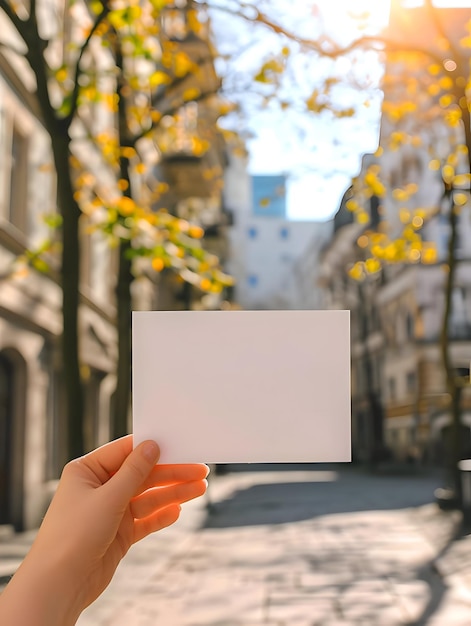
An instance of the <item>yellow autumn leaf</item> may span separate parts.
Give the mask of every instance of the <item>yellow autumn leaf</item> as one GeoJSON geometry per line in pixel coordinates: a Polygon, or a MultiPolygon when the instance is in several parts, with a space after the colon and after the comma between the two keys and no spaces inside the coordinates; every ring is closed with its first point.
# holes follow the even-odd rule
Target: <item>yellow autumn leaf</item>
{"type": "Polygon", "coordinates": [[[428,67],[428,71],[431,75],[435,76],[437,75],[441,72],[441,68],[440,65],[436,64],[432,64],[428,67]]]}
{"type": "Polygon", "coordinates": [[[470,174],[459,174],[454,177],[453,182],[454,186],[459,186],[468,185],[471,179],[471,178],[470,174]]]}
{"type": "Polygon", "coordinates": [[[465,48],[471,48],[471,35],[468,35],[468,36],[461,38],[459,43],[460,43],[461,46],[465,48]]]}
{"type": "Polygon", "coordinates": [[[201,95],[201,93],[200,89],[196,88],[192,88],[184,91],[183,96],[183,100],[186,102],[190,101],[195,100],[201,95]]]}
{"type": "Polygon", "coordinates": [[[188,233],[190,237],[198,239],[202,238],[204,234],[204,232],[203,228],[194,225],[189,228],[188,233]]]}
{"type": "Polygon", "coordinates": [[[156,257],[154,258],[153,258],[151,263],[152,267],[155,271],[160,272],[164,269],[165,265],[163,260],[161,259],[163,258],[156,257]]]}
{"type": "Polygon", "coordinates": [[[399,217],[400,221],[404,224],[408,223],[410,220],[410,211],[404,208],[401,208],[399,211],[399,217]]]}
{"type": "Polygon", "coordinates": [[[136,154],[136,153],[135,149],[129,146],[124,146],[126,147],[121,148],[121,154],[124,158],[128,159],[132,159],[136,154]]]}
{"type": "Polygon", "coordinates": [[[141,162],[136,164],[134,170],[135,168],[136,173],[140,174],[144,174],[147,170],[147,165],[141,162]]]}
{"type": "Polygon", "coordinates": [[[363,279],[364,277],[364,271],[363,264],[359,262],[357,262],[348,271],[349,276],[354,280],[359,281],[363,279]]]}
{"type": "Polygon", "coordinates": [[[439,80],[439,84],[442,89],[447,90],[451,89],[453,86],[453,81],[450,76],[444,76],[439,80]]]}
{"type": "Polygon", "coordinates": [[[453,96],[449,94],[444,94],[446,95],[441,96],[439,100],[439,103],[442,108],[446,108],[450,106],[453,102],[454,100],[453,96]]]}
{"type": "Polygon", "coordinates": [[[462,117],[461,111],[459,108],[455,108],[451,110],[446,111],[445,120],[449,126],[454,127],[458,126],[460,124],[462,117]]]}
{"type": "Polygon", "coordinates": [[[469,195],[468,194],[461,192],[457,192],[459,193],[454,193],[453,198],[454,204],[457,206],[463,206],[467,203],[469,199],[469,195]]]}
{"type": "Polygon", "coordinates": [[[381,268],[381,264],[378,259],[374,258],[370,258],[365,261],[365,267],[368,273],[373,274],[373,273],[377,273],[381,268]]]}
{"type": "Polygon", "coordinates": [[[174,71],[176,76],[180,78],[190,73],[195,67],[192,61],[188,55],[182,52],[178,52],[175,56],[173,60],[173,65],[174,71]]]}
{"type": "Polygon", "coordinates": [[[135,210],[136,206],[133,200],[126,196],[122,196],[116,204],[118,210],[120,214],[124,216],[128,216],[132,214],[135,210]]]}
{"type": "Polygon", "coordinates": [[[56,71],[55,76],[56,80],[61,83],[65,81],[66,80],[68,76],[68,72],[66,67],[61,67],[56,71]]]}
{"type": "Polygon", "coordinates": [[[161,85],[165,85],[171,83],[171,79],[169,75],[164,72],[160,71],[155,71],[150,75],[149,80],[149,84],[151,88],[155,88],[161,85]]]}
{"type": "Polygon", "coordinates": [[[404,189],[397,188],[392,191],[392,194],[393,198],[401,202],[407,201],[409,198],[409,193],[404,189]]]}
{"type": "Polygon", "coordinates": [[[452,165],[447,164],[443,166],[442,171],[442,176],[445,183],[449,184],[453,182],[455,174],[455,171],[452,165]]]}
{"type": "Polygon", "coordinates": [[[438,257],[436,248],[432,245],[427,245],[427,247],[423,250],[421,259],[423,263],[427,264],[431,264],[436,262],[438,257]]]}
{"type": "Polygon", "coordinates": [[[363,211],[359,211],[356,215],[355,217],[357,222],[360,224],[365,224],[369,223],[369,216],[367,212],[363,211]]]}

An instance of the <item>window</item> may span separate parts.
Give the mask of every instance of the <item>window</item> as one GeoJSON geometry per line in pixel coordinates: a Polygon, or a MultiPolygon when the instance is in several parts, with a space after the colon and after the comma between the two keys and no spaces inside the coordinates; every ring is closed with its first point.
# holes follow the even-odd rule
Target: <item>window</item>
{"type": "Polygon", "coordinates": [[[391,378],[388,380],[388,384],[389,396],[390,400],[393,401],[396,399],[396,382],[395,378],[391,378]]]}
{"type": "Polygon", "coordinates": [[[11,155],[10,180],[9,183],[10,188],[9,199],[9,219],[12,224],[20,230],[26,232],[26,216],[28,165],[28,141],[26,136],[20,132],[18,128],[14,125],[12,134],[11,155]]]}
{"type": "Polygon", "coordinates": [[[414,337],[414,321],[412,315],[409,313],[407,313],[405,322],[406,326],[406,335],[407,339],[413,339],[414,337]]]}
{"type": "Polygon", "coordinates": [[[416,389],[416,374],[413,370],[412,372],[407,373],[406,380],[406,384],[407,392],[410,394],[414,393],[416,389]]]}

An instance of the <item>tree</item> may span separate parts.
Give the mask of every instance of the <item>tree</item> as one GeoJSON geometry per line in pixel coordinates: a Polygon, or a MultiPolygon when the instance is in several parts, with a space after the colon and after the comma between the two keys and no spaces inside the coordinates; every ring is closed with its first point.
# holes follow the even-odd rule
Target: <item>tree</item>
{"type": "MultiPolygon", "coordinates": [[[[448,240],[445,265],[444,302],[440,339],[441,360],[450,401],[449,409],[452,417],[452,432],[449,462],[452,474],[451,481],[456,501],[461,502],[461,482],[458,463],[464,453],[461,418],[461,393],[468,380],[454,364],[451,353],[451,327],[452,299],[458,266],[457,243],[460,215],[469,210],[470,203],[471,141],[469,79],[470,37],[463,32],[459,38],[458,21],[464,15],[438,10],[427,0],[425,9],[420,9],[421,31],[429,40],[423,48],[413,35],[401,50],[398,42],[392,54],[386,50],[390,72],[385,78],[383,113],[385,129],[375,163],[355,183],[357,192],[349,207],[367,229],[361,241],[369,253],[368,258],[353,265],[350,271],[352,278],[361,279],[365,274],[379,272],[382,266],[393,263],[437,263],[437,253],[434,242],[425,240],[427,226],[440,215],[447,222],[448,240]],[[416,154],[425,155],[428,167],[439,174],[430,205],[422,205],[420,183],[411,180],[402,188],[390,188],[382,163],[392,152],[405,148],[416,154]],[[364,207],[364,197],[381,196],[384,208],[383,222],[378,229],[368,229],[369,217],[364,207]]],[[[471,25],[468,21],[467,28],[469,34],[471,25]]]]}
{"type": "MultiPolygon", "coordinates": [[[[100,1],[54,7],[31,2],[28,8],[1,0],[0,7],[11,24],[14,44],[3,43],[10,51],[25,59],[36,83],[35,96],[40,117],[50,137],[54,163],[57,173],[57,199],[60,215],[61,248],[60,281],[63,293],[63,321],[62,352],[67,404],[69,457],[83,454],[83,403],[78,335],[80,246],[79,237],[82,215],[88,216],[94,229],[99,228],[118,245],[120,262],[117,292],[119,354],[117,413],[114,434],[125,433],[129,401],[131,284],[137,272],[174,267],[185,278],[207,291],[220,290],[231,282],[221,271],[214,255],[206,254],[199,243],[204,230],[161,210],[154,213],[153,206],[166,188],[162,182],[149,179],[146,192],[144,145],[154,144],[149,138],[162,121],[178,117],[185,104],[214,96],[219,85],[214,82],[200,90],[198,82],[213,62],[210,47],[205,47],[206,57],[193,60],[168,38],[161,41],[159,24],[168,1],[126,6],[100,1]],[[98,106],[106,113],[105,133],[94,133],[91,114],[98,106]],[[80,147],[85,141],[88,148],[85,158],[80,147]],[[147,265],[137,264],[138,257],[148,261],[147,265]],[[132,188],[140,188],[140,198],[132,188]]],[[[37,269],[47,270],[44,259],[37,250],[27,256],[37,269]]],[[[192,8],[186,15],[194,33],[202,26],[192,8]]],[[[193,133],[193,152],[203,153],[208,146],[193,133]]],[[[210,173],[216,188],[221,174],[210,173]]]]}

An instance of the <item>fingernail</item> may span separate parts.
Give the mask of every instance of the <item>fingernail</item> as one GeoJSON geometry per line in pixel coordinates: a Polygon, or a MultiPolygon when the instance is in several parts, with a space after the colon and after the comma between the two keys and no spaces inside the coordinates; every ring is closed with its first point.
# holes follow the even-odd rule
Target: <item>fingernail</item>
{"type": "Polygon", "coordinates": [[[156,463],[159,456],[159,448],[156,443],[152,441],[148,441],[143,445],[142,450],[142,455],[151,463],[156,463]]]}

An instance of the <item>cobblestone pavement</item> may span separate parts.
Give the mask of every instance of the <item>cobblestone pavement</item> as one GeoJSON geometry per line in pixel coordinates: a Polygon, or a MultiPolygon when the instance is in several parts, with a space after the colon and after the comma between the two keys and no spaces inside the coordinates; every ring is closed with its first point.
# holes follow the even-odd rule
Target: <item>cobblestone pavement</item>
{"type": "MultiPolygon", "coordinates": [[[[79,626],[329,626],[471,626],[471,534],[454,539],[460,520],[458,513],[443,513],[432,503],[433,491],[440,481],[426,476],[368,476],[348,467],[295,471],[250,471],[212,477],[209,490],[210,512],[204,499],[185,504],[180,522],[133,547],[121,565],[107,591],[80,617],[79,626]]],[[[35,535],[31,532],[13,536],[3,527],[0,531],[0,580],[5,581],[22,559],[35,535]]]]}
{"type": "Polygon", "coordinates": [[[211,513],[205,518],[201,509],[184,509],[183,517],[188,525],[198,517],[199,528],[192,532],[176,528],[173,535],[161,533],[137,546],[125,560],[110,588],[79,620],[80,626],[295,626],[392,626],[408,624],[439,626],[471,626],[471,539],[450,542],[459,521],[457,514],[444,514],[431,502],[438,480],[428,477],[375,477],[344,469],[327,471],[284,471],[237,473],[215,478],[210,485],[211,513]]]}

